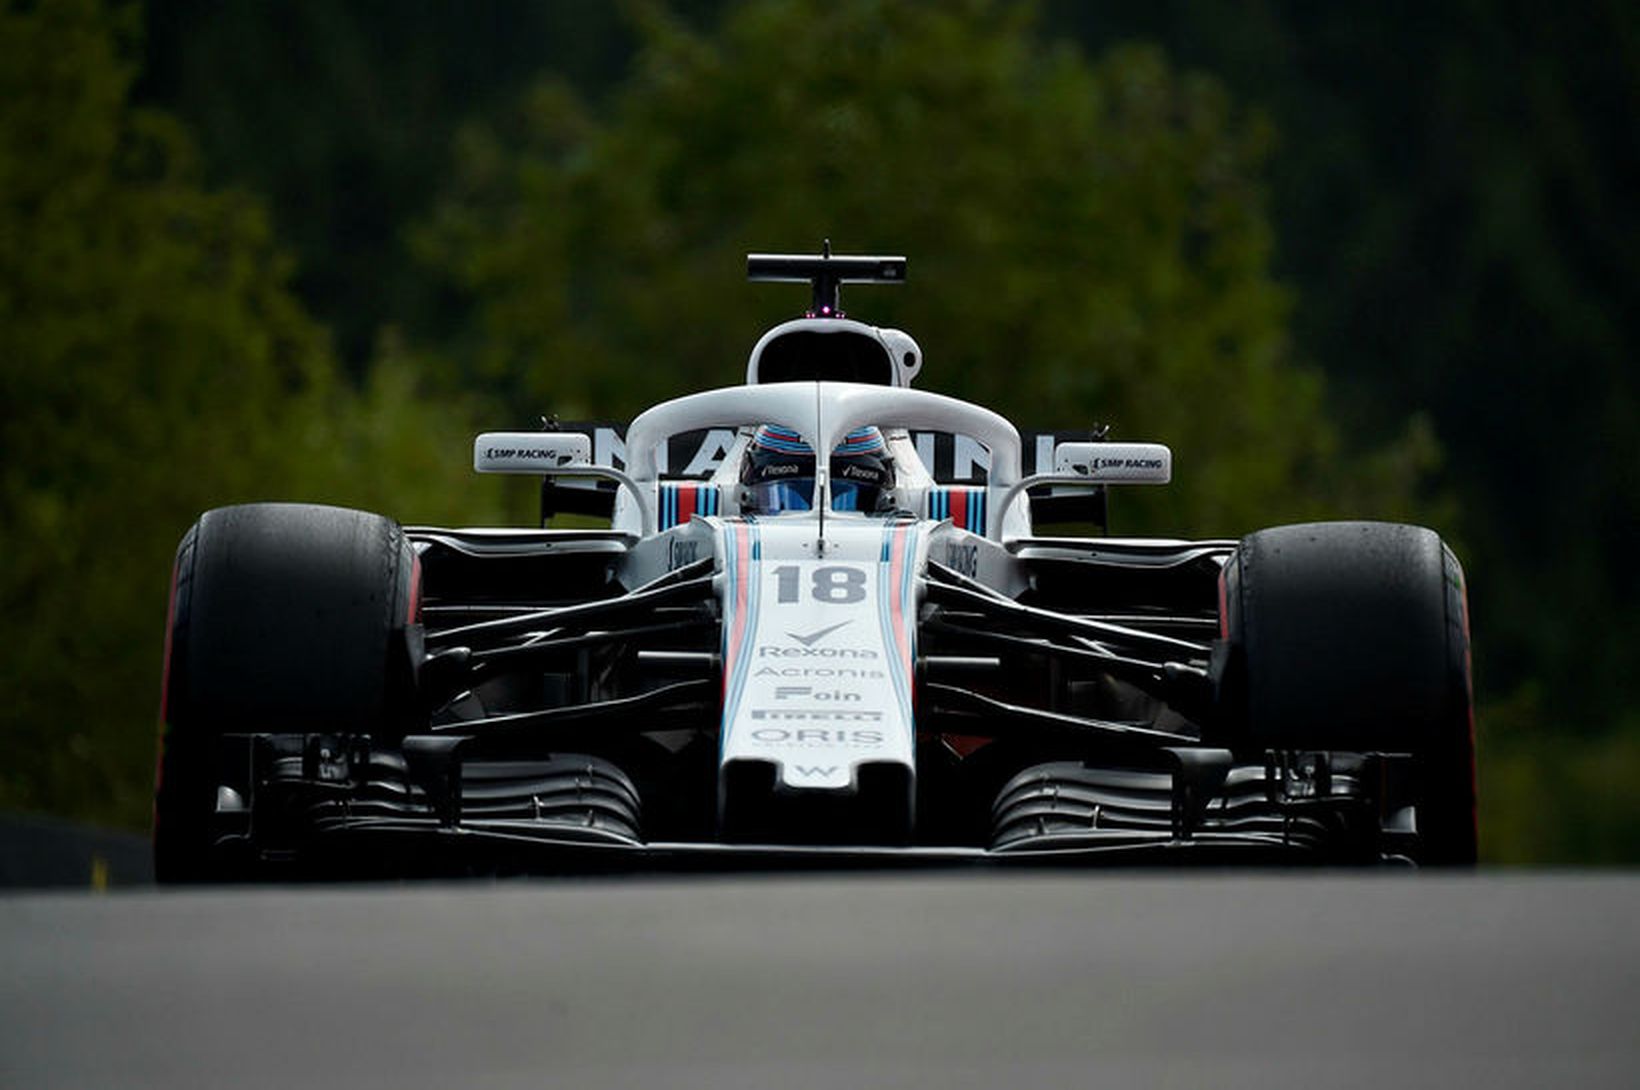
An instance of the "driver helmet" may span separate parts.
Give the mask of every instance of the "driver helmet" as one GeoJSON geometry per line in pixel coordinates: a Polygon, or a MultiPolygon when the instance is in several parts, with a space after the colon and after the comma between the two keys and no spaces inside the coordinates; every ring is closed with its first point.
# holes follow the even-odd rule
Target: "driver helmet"
{"type": "MultiPolygon", "coordinates": [[[[759,427],[748,446],[739,477],[743,486],[740,509],[745,513],[767,515],[812,509],[814,490],[814,452],[796,432],[773,424],[759,427]]],[[[856,511],[872,514],[895,510],[893,467],[881,432],[876,427],[866,427],[850,432],[832,454],[830,469],[831,510],[856,511]]]]}

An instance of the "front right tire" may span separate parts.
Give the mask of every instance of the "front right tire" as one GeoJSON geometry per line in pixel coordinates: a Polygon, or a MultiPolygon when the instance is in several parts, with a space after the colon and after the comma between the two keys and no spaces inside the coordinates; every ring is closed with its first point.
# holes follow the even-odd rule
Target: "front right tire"
{"type": "Polygon", "coordinates": [[[1220,698],[1233,742],[1252,749],[1410,753],[1417,835],[1414,859],[1427,865],[1472,865],[1477,855],[1475,748],[1467,597],[1461,565],[1435,532],[1421,527],[1377,522],[1323,522],[1266,529],[1246,536],[1223,570],[1221,617],[1228,653],[1219,671],[1220,698]]]}

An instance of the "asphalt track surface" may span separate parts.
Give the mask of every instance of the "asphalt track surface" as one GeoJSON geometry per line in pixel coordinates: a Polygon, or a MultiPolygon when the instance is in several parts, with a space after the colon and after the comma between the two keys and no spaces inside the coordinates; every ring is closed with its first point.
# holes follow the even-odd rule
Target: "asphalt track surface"
{"type": "Polygon", "coordinates": [[[988,876],[873,876],[141,892],[109,895],[17,894],[0,898],[0,1087],[448,1088],[1029,1087],[1640,1086],[1640,878],[1629,876],[1177,876],[988,876]]]}

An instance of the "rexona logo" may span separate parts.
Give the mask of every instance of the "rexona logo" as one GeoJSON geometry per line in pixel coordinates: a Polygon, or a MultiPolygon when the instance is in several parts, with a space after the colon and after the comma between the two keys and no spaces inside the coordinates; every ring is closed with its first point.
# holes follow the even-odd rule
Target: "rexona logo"
{"type": "Polygon", "coordinates": [[[850,621],[846,620],[806,635],[788,632],[787,636],[806,647],[813,646],[827,635],[851,623],[850,621]]]}
{"type": "Polygon", "coordinates": [[[805,727],[799,728],[761,727],[751,731],[751,736],[755,741],[772,745],[833,746],[851,746],[865,748],[880,746],[886,741],[882,730],[871,728],[835,728],[805,727]]]}
{"type": "Polygon", "coordinates": [[[757,653],[760,658],[805,658],[875,660],[879,657],[877,651],[867,648],[841,648],[808,646],[788,647],[760,646],[757,653]]]}

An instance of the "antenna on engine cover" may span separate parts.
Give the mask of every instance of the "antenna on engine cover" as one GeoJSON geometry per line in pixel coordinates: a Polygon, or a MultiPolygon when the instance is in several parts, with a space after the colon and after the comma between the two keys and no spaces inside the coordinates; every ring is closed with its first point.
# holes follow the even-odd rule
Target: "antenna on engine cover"
{"type": "Polygon", "coordinates": [[[840,286],[845,283],[902,283],[906,280],[907,260],[904,256],[833,255],[829,238],[823,240],[822,254],[816,255],[784,254],[747,254],[747,279],[756,282],[809,282],[813,286],[811,307],[805,318],[842,318],[844,314],[840,307],[840,286]]]}

